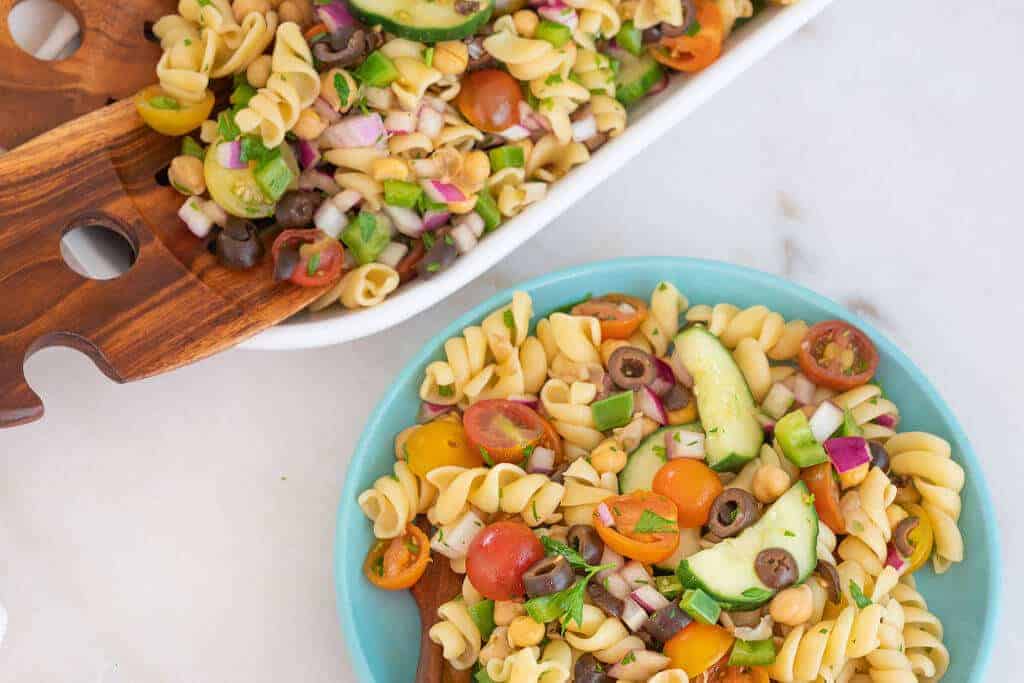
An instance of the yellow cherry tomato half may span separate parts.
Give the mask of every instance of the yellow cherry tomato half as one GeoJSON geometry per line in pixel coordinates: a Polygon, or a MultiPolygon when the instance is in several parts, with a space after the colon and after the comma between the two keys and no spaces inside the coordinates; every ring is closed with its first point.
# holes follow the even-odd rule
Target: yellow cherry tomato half
{"type": "Polygon", "coordinates": [[[409,435],[405,448],[410,469],[419,477],[423,477],[432,470],[442,466],[455,465],[468,468],[479,467],[483,465],[482,457],[479,452],[471,449],[463,426],[459,423],[448,420],[437,420],[419,426],[409,435]]]}
{"type": "Polygon", "coordinates": [[[683,669],[691,679],[701,674],[710,668],[724,656],[731,648],[735,639],[727,630],[718,626],[705,624],[697,621],[693,621],[669,640],[664,646],[664,654],[671,659],[673,668],[683,669]]]}
{"type": "Polygon", "coordinates": [[[922,507],[914,503],[903,506],[909,514],[918,518],[919,524],[909,533],[908,538],[915,551],[907,560],[909,565],[905,573],[913,573],[922,567],[927,561],[931,554],[934,542],[934,533],[929,518],[922,507]]]}
{"type": "Polygon", "coordinates": [[[197,128],[209,117],[214,105],[214,96],[211,90],[207,90],[203,99],[195,103],[186,102],[170,95],[157,84],[142,89],[135,97],[136,109],[145,123],[159,133],[169,136],[182,136],[197,128]]]}

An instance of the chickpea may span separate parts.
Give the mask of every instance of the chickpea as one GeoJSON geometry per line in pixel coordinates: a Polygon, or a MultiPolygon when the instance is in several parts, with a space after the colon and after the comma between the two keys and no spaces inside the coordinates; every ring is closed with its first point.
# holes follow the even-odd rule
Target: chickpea
{"type": "Polygon", "coordinates": [[[263,15],[270,11],[271,7],[268,0],[233,0],[232,9],[236,20],[240,25],[247,16],[253,12],[263,15]]]}
{"type": "Polygon", "coordinates": [[[432,63],[433,67],[445,75],[460,75],[465,71],[468,65],[468,48],[466,44],[460,41],[444,41],[436,44],[432,63]]]}
{"type": "Polygon", "coordinates": [[[272,71],[272,58],[268,55],[261,55],[251,62],[246,71],[246,78],[250,85],[256,88],[262,88],[266,86],[272,71]]]}
{"type": "Polygon", "coordinates": [[[200,130],[200,138],[204,143],[209,144],[213,143],[219,136],[219,130],[217,121],[207,120],[202,123],[200,130]]]}
{"type": "Polygon", "coordinates": [[[282,22],[292,22],[297,23],[303,30],[311,22],[313,13],[312,5],[306,0],[284,0],[280,5],[278,9],[279,17],[282,22]]]}
{"type": "Polygon", "coordinates": [[[630,344],[627,340],[617,339],[606,339],[601,342],[599,349],[600,356],[605,367],[609,365],[609,360],[614,351],[622,347],[630,346],[630,344]]]}
{"type": "Polygon", "coordinates": [[[324,73],[321,77],[321,96],[334,110],[342,112],[348,111],[355,102],[358,92],[358,86],[353,78],[346,70],[339,68],[333,68],[324,73]],[[346,95],[345,100],[340,99],[342,94],[346,95]],[[338,75],[343,81],[336,82],[338,75]]]}
{"type": "Polygon", "coordinates": [[[377,181],[382,182],[385,180],[400,180],[404,181],[409,179],[410,173],[409,167],[401,160],[390,156],[389,158],[377,159],[372,162],[371,167],[371,176],[377,181]]]}
{"type": "Polygon", "coordinates": [[[316,140],[327,127],[327,123],[313,109],[307,109],[302,111],[293,129],[294,134],[301,139],[306,140],[316,140]]]}
{"type": "Polygon", "coordinates": [[[627,459],[626,451],[622,444],[615,438],[608,438],[597,445],[590,455],[590,462],[599,474],[610,473],[619,473],[625,466],[627,459]]]}
{"type": "Polygon", "coordinates": [[[809,586],[802,584],[802,585],[785,589],[776,595],[771,602],[769,610],[771,617],[775,622],[790,626],[797,626],[805,623],[811,618],[813,611],[813,595],[809,586]]]}
{"type": "Polygon", "coordinates": [[[866,478],[870,467],[870,463],[865,463],[855,468],[839,474],[839,482],[842,489],[847,489],[855,487],[862,483],[866,478]]]}
{"type": "Polygon", "coordinates": [[[485,152],[479,150],[475,150],[467,153],[463,161],[463,165],[459,179],[461,183],[471,188],[479,189],[490,175],[491,168],[489,158],[485,152]]]}
{"type": "Polygon", "coordinates": [[[539,23],[539,18],[535,12],[523,9],[514,13],[512,19],[517,33],[521,36],[527,38],[532,38],[539,23]]]}
{"type": "Polygon", "coordinates": [[[499,626],[507,626],[516,618],[526,613],[525,608],[523,603],[518,601],[495,601],[494,612],[494,616],[495,624],[499,626]]]}
{"type": "Polygon", "coordinates": [[[543,624],[539,623],[529,616],[519,616],[514,619],[509,626],[508,635],[510,646],[514,648],[519,648],[533,646],[539,644],[544,637],[545,633],[545,628],[543,624]]]}
{"type": "Polygon", "coordinates": [[[181,155],[173,159],[168,170],[168,177],[173,187],[183,194],[190,195],[202,195],[206,189],[204,175],[204,166],[202,161],[197,158],[190,156],[181,155]]]}
{"type": "Polygon", "coordinates": [[[777,465],[766,464],[757,469],[752,480],[751,486],[753,495],[762,503],[771,503],[780,497],[790,486],[790,479],[788,474],[777,465]]]}

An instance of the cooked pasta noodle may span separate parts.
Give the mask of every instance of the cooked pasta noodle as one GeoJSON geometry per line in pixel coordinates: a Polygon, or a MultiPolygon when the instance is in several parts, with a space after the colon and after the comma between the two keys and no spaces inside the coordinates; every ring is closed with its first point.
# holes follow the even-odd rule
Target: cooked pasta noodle
{"type": "Polygon", "coordinates": [[[511,654],[502,661],[492,660],[488,663],[486,668],[488,676],[497,683],[538,683],[542,681],[553,683],[563,683],[570,680],[570,671],[559,659],[539,659],[539,649],[535,647],[526,647],[511,654]]]}
{"type": "Polygon", "coordinates": [[[465,604],[460,598],[443,604],[437,609],[440,620],[430,628],[428,634],[432,642],[441,646],[444,658],[457,670],[467,670],[475,664],[481,648],[481,634],[465,604]]]}
{"type": "Polygon", "coordinates": [[[896,434],[893,429],[874,422],[876,418],[885,415],[899,417],[899,412],[897,406],[889,400],[881,396],[881,387],[876,384],[865,384],[832,397],[832,401],[841,408],[850,411],[855,421],[861,428],[866,439],[886,439],[896,434]]]}
{"type": "Polygon", "coordinates": [[[679,329],[679,316],[687,310],[689,305],[688,301],[673,284],[663,280],[655,288],[651,296],[648,316],[641,324],[641,332],[654,351],[655,355],[664,356],[670,343],[679,329]]]}
{"type": "Polygon", "coordinates": [[[756,305],[742,310],[731,304],[722,303],[714,306],[702,305],[692,307],[686,313],[686,321],[705,323],[711,333],[717,336],[727,348],[735,349],[742,339],[752,338],[756,340],[769,360],[790,360],[798,354],[800,345],[809,327],[803,320],[794,320],[786,322],[781,315],[762,305],[756,305]]]}
{"type": "Polygon", "coordinates": [[[563,177],[574,167],[587,161],[590,157],[589,153],[585,146],[578,142],[570,141],[563,143],[554,135],[549,134],[541,138],[535,145],[526,163],[526,177],[535,178],[548,182],[552,182],[563,177]]]}
{"type": "Polygon", "coordinates": [[[381,302],[389,294],[396,289],[399,283],[399,275],[392,267],[379,263],[369,263],[351,270],[333,287],[309,307],[313,311],[321,310],[339,300],[346,308],[355,309],[373,306],[381,302]]]}
{"type": "Polygon", "coordinates": [[[437,490],[427,482],[420,480],[402,460],[394,464],[394,475],[383,476],[376,480],[372,488],[365,491],[358,497],[358,503],[365,514],[374,524],[374,535],[380,539],[394,538],[400,536],[417,515],[427,511],[437,494],[437,490]]]}
{"type": "Polygon", "coordinates": [[[948,669],[950,658],[948,650],[943,641],[943,626],[940,620],[928,610],[926,601],[917,590],[912,576],[906,574],[892,590],[892,595],[902,606],[904,613],[904,626],[903,635],[906,654],[910,662],[913,673],[921,679],[932,681],[941,679],[948,669]]]}
{"type": "MultiPolygon", "coordinates": [[[[897,489],[879,467],[872,467],[864,481],[856,488],[845,493],[840,501],[840,509],[845,520],[847,535],[838,546],[837,553],[845,562],[857,563],[871,579],[880,575],[885,564],[888,551],[887,546],[892,534],[886,510],[895,500],[897,489]]],[[[855,577],[860,585],[865,584],[865,576],[859,575],[855,577]]]]}
{"type": "Polygon", "coordinates": [[[439,492],[436,503],[429,514],[432,520],[441,525],[448,525],[457,520],[470,504],[489,514],[500,511],[511,514],[519,514],[528,525],[535,526],[546,522],[550,523],[557,522],[559,518],[554,514],[562,501],[565,488],[542,474],[528,474],[518,466],[508,463],[498,463],[494,467],[468,469],[456,466],[443,466],[432,470],[426,475],[427,479],[439,492]]]}

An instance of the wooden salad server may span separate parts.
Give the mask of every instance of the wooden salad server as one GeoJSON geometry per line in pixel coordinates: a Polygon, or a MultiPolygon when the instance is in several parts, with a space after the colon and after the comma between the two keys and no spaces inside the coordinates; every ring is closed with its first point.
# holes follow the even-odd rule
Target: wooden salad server
{"type": "MultiPolygon", "coordinates": [[[[419,683],[468,683],[473,679],[471,670],[457,671],[443,657],[441,647],[432,642],[428,635],[428,630],[438,621],[437,608],[461,593],[463,578],[452,570],[447,559],[437,558],[430,561],[424,574],[410,590],[416,602],[419,611],[422,630],[420,645],[420,656],[415,681],[419,683]]],[[[421,517],[415,524],[429,536],[430,532],[429,523],[421,517]]]]}
{"type": "Polygon", "coordinates": [[[40,348],[57,345],[75,348],[88,354],[105,374],[120,383],[159,374],[226,349],[301,310],[325,290],[274,281],[269,248],[260,265],[249,271],[233,271],[219,265],[206,240],[197,239],[176,215],[185,198],[156,178],[180,149],[180,140],[155,134],[141,121],[130,98],[65,124],[0,156],[0,427],[25,423],[41,418],[44,404],[26,383],[22,367],[27,357],[40,348]],[[94,280],[81,276],[63,262],[60,247],[61,237],[71,228],[99,224],[127,238],[136,256],[132,268],[115,280],[94,280]]]}
{"type": "Polygon", "coordinates": [[[145,86],[156,82],[155,67],[161,55],[160,47],[149,29],[160,17],[176,11],[176,0],[132,0],[128,2],[112,3],[107,0],[60,0],[61,4],[77,18],[81,33],[81,47],[65,60],[45,61],[31,56],[15,43],[9,27],[9,12],[21,0],[0,0],[0,148],[11,149],[52,128],[118,100],[130,96],[145,86]]]}

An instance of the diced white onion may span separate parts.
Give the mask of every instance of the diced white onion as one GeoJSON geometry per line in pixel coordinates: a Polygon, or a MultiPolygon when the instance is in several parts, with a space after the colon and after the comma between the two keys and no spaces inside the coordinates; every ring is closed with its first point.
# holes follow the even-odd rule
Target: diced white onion
{"type": "Polygon", "coordinates": [[[347,223],[346,216],[337,206],[334,202],[328,200],[321,203],[314,216],[314,223],[316,227],[331,237],[337,238],[341,233],[347,223]]]}
{"type": "Polygon", "coordinates": [[[782,383],[774,383],[770,389],[762,404],[763,411],[775,419],[779,419],[788,412],[795,399],[794,393],[782,383]]]}
{"type": "Polygon", "coordinates": [[[394,97],[390,88],[379,88],[368,86],[362,89],[368,107],[380,111],[387,111],[393,109],[394,97]]]}
{"type": "Polygon", "coordinates": [[[484,231],[485,225],[481,216],[474,211],[459,217],[454,221],[454,225],[466,225],[471,231],[476,238],[480,238],[484,231]]]}
{"type": "Polygon", "coordinates": [[[705,458],[705,434],[688,430],[668,431],[665,437],[667,458],[672,459],[687,458],[700,459],[705,458]]]}
{"type": "Polygon", "coordinates": [[[590,115],[571,124],[573,140],[577,142],[583,142],[598,134],[596,120],[593,115],[590,115]]]}
{"type": "Polygon", "coordinates": [[[844,417],[843,411],[830,401],[826,401],[819,406],[809,420],[809,424],[811,431],[815,438],[819,443],[823,442],[827,439],[842,425],[844,417]]]}
{"type": "Polygon", "coordinates": [[[459,254],[464,254],[472,250],[477,245],[477,239],[470,228],[464,223],[460,223],[452,228],[450,233],[455,243],[456,248],[459,254]]]}
{"type": "Polygon", "coordinates": [[[619,575],[615,573],[611,573],[606,577],[599,579],[608,592],[620,600],[626,600],[630,593],[628,582],[619,575]]]}
{"type": "Polygon", "coordinates": [[[360,193],[351,189],[346,189],[332,197],[331,200],[341,212],[347,212],[362,201],[362,197],[360,193]]]}
{"type": "Polygon", "coordinates": [[[651,581],[651,577],[643,565],[634,560],[630,560],[619,572],[629,585],[631,591],[641,586],[649,585],[651,581]]]}
{"type": "Polygon", "coordinates": [[[398,264],[404,257],[408,251],[408,247],[404,243],[392,241],[388,244],[377,257],[377,261],[392,268],[396,268],[398,264]]]}
{"type": "Polygon", "coordinates": [[[409,112],[399,111],[391,111],[386,117],[384,121],[384,125],[387,132],[393,134],[403,134],[413,132],[416,128],[416,120],[413,114],[409,112]]]}
{"type": "Polygon", "coordinates": [[[193,197],[189,197],[179,210],[178,215],[185,223],[188,228],[193,234],[199,238],[205,238],[209,233],[213,225],[213,221],[202,209],[200,203],[203,200],[193,197]]]}
{"type": "Polygon", "coordinates": [[[639,631],[648,618],[647,612],[640,606],[630,598],[625,598],[623,607],[622,620],[632,631],[639,631]]]}
{"type": "Polygon", "coordinates": [[[437,552],[452,559],[458,559],[466,556],[469,546],[476,534],[484,528],[484,524],[481,519],[473,510],[469,510],[455,524],[439,529],[431,541],[431,548],[437,552]]]}
{"type": "Polygon", "coordinates": [[[517,124],[499,132],[498,135],[499,135],[509,141],[519,141],[530,137],[530,131],[522,125],[517,124]]]}
{"type": "MultiPolygon", "coordinates": [[[[601,559],[598,564],[601,565],[615,565],[613,567],[603,570],[596,575],[597,580],[601,580],[614,574],[617,577],[621,579],[616,572],[626,563],[623,556],[611,549],[609,545],[605,544],[601,559]]],[[[626,595],[629,592],[628,585],[624,585],[626,595]]],[[[625,596],[623,596],[616,596],[621,598],[625,596]]],[[[622,579],[623,583],[626,580],[622,579]]]]}

